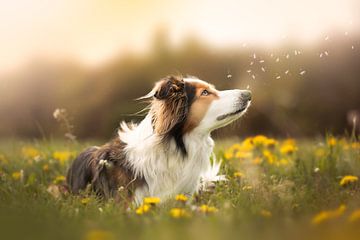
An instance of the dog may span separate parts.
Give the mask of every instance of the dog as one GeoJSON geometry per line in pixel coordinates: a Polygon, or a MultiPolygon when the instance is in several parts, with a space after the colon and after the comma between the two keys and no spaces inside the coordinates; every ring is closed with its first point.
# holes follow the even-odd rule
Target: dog
{"type": "Polygon", "coordinates": [[[210,135],[213,130],[223,127],[240,118],[249,108],[251,101],[251,92],[247,90],[233,90],[219,91],[212,85],[202,80],[192,77],[168,76],[157,82],[151,92],[140,99],[146,99],[150,101],[147,115],[138,125],[131,123],[122,122],[115,138],[101,147],[91,147],[82,152],[73,162],[67,173],[67,183],[71,192],[77,194],[89,187],[100,196],[107,198],[116,198],[120,190],[125,193],[126,198],[138,205],[142,203],[143,198],[148,196],[157,197],[163,200],[170,198],[177,194],[192,195],[200,189],[202,181],[211,170],[215,176],[220,166],[215,166],[210,163],[210,158],[213,151],[214,142],[210,135]]]}

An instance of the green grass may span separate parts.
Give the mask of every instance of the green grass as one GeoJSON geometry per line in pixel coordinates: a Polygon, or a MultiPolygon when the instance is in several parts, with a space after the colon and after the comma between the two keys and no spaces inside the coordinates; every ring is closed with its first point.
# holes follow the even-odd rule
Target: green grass
{"type": "Polygon", "coordinates": [[[349,221],[350,217],[355,210],[360,209],[360,185],[357,181],[341,186],[340,181],[346,175],[360,176],[360,143],[349,139],[341,139],[299,140],[295,143],[287,141],[274,141],[270,139],[258,137],[243,141],[231,140],[218,142],[215,152],[218,159],[224,159],[220,174],[225,174],[229,181],[217,183],[214,191],[197,194],[185,204],[173,200],[151,207],[150,211],[142,215],[137,215],[135,206],[125,207],[123,203],[112,200],[104,201],[95,198],[90,192],[77,197],[66,193],[62,177],[70,163],[72,156],[79,153],[84,147],[94,143],[73,143],[62,141],[38,141],[28,142],[16,141],[0,143],[0,239],[123,239],[127,238],[142,239],[224,239],[228,238],[247,239],[280,239],[329,238],[333,239],[356,238],[359,234],[360,221],[349,221]],[[176,207],[184,209],[189,215],[175,220],[170,214],[170,210],[176,207]],[[204,204],[218,208],[215,213],[204,213],[198,208],[204,204]],[[324,211],[325,219],[317,224],[312,223],[314,216],[324,211]],[[341,212],[338,208],[343,203],[347,209],[341,212]]]}

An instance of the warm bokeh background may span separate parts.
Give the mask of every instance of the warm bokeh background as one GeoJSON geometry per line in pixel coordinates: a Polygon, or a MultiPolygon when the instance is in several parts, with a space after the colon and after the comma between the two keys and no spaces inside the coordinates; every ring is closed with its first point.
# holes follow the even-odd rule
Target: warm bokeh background
{"type": "Polygon", "coordinates": [[[260,133],[279,136],[308,137],[327,133],[341,134],[352,129],[353,121],[360,113],[360,2],[356,0],[250,1],[223,0],[217,3],[208,1],[117,1],[33,1],[0,1],[0,138],[60,137],[59,127],[52,114],[56,108],[67,108],[72,118],[78,138],[110,138],[121,120],[140,120],[140,116],[131,115],[145,106],[132,100],[149,92],[155,81],[166,75],[173,74],[195,75],[216,85],[218,89],[239,88],[249,88],[253,91],[254,99],[251,110],[239,124],[221,131],[221,136],[233,134],[242,136],[260,133]]]}

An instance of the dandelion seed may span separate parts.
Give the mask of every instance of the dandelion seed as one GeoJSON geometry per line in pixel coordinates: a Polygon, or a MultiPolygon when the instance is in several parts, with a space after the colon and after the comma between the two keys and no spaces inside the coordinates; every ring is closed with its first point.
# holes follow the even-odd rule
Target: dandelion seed
{"type": "Polygon", "coordinates": [[[231,78],[232,76],[233,75],[229,74],[228,73],[227,78],[231,78]]]}
{"type": "Polygon", "coordinates": [[[316,173],[320,171],[320,170],[317,166],[314,170],[314,173],[316,173]]]}
{"type": "Polygon", "coordinates": [[[252,78],[255,79],[255,75],[253,74],[252,73],[252,78]]]}
{"type": "Polygon", "coordinates": [[[246,71],[249,73],[251,73],[251,69],[250,69],[246,71]]]}
{"type": "Polygon", "coordinates": [[[323,54],[322,52],[321,54],[320,52],[319,57],[322,58],[323,54]]]}
{"type": "Polygon", "coordinates": [[[259,63],[264,63],[265,61],[264,60],[260,60],[259,63]]]}
{"type": "Polygon", "coordinates": [[[287,53],[286,58],[289,59],[290,55],[288,54],[287,53]]]}
{"type": "Polygon", "coordinates": [[[329,38],[329,36],[326,36],[325,39],[326,42],[329,38]]]}
{"type": "Polygon", "coordinates": [[[285,72],[286,76],[289,72],[289,70],[286,70],[285,72]]]}
{"type": "Polygon", "coordinates": [[[252,61],[251,60],[250,65],[253,65],[255,63],[252,61]]]}
{"type": "Polygon", "coordinates": [[[352,45],[351,47],[353,51],[355,47],[352,45]]]}
{"type": "Polygon", "coordinates": [[[251,86],[247,85],[246,89],[249,89],[250,87],[251,86]]]}
{"type": "Polygon", "coordinates": [[[265,72],[265,68],[263,67],[261,67],[261,69],[264,73],[265,72]]]}
{"type": "Polygon", "coordinates": [[[298,51],[296,50],[294,50],[294,54],[297,55],[298,55],[298,51]]]}
{"type": "Polygon", "coordinates": [[[276,59],[276,62],[279,62],[280,60],[280,58],[278,56],[276,59]]]}
{"type": "Polygon", "coordinates": [[[270,57],[273,58],[274,54],[272,53],[271,52],[270,57]]]}
{"type": "Polygon", "coordinates": [[[282,76],[277,76],[276,79],[280,79],[281,77],[282,76]]]}
{"type": "Polygon", "coordinates": [[[329,55],[327,51],[324,52],[327,57],[329,55]]]}
{"type": "Polygon", "coordinates": [[[257,54],[253,53],[253,58],[256,59],[256,55],[257,54]]]}
{"type": "Polygon", "coordinates": [[[307,72],[304,70],[302,71],[298,74],[303,75],[307,72]]]}

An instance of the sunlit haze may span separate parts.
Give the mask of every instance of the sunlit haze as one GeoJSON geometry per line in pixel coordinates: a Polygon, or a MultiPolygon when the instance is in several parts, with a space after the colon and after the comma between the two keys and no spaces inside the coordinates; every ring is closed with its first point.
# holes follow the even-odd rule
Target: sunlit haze
{"type": "Polygon", "coordinates": [[[159,28],[166,29],[175,45],[180,43],[188,36],[196,36],[214,47],[240,46],[245,43],[250,43],[265,46],[277,45],[289,40],[294,41],[300,44],[309,43],[322,39],[330,32],[347,32],[351,34],[359,30],[360,10],[360,2],[356,0],[304,0],[300,1],[280,0],[262,0],[184,1],[148,1],[144,0],[120,1],[80,0],[76,1],[64,0],[41,1],[31,0],[22,1],[0,1],[0,29],[1,33],[0,44],[0,72],[12,71],[35,58],[44,58],[65,60],[70,59],[92,66],[100,64],[116,55],[121,55],[125,51],[137,52],[141,53],[147,50],[152,41],[154,35],[159,28]]]}

